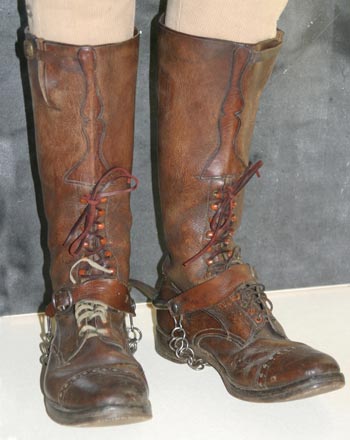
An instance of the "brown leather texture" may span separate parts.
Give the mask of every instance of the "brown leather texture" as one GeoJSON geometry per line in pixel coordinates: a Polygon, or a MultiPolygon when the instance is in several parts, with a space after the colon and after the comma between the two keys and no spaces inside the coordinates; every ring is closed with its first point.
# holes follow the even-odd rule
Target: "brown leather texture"
{"type": "Polygon", "coordinates": [[[264,402],[279,401],[302,398],[339,388],[344,385],[344,379],[334,359],[303,344],[289,340],[272,313],[272,305],[250,266],[243,263],[239,249],[232,239],[241,221],[244,187],[255,174],[259,175],[262,162],[249,165],[249,150],[260,95],[270,75],[282,41],[282,32],[278,31],[275,39],[251,45],[190,36],[168,29],[160,22],[159,35],[159,173],[161,206],[166,245],[166,254],[159,295],[155,303],[161,306],[167,302],[168,310],[157,310],[156,350],[165,358],[199,368],[209,364],[218,371],[228,391],[240,399],[264,402]]]}
{"type": "Polygon", "coordinates": [[[130,314],[134,316],[135,305],[130,296],[128,289],[116,279],[109,279],[97,280],[88,281],[78,285],[70,290],[66,289],[53,293],[53,300],[46,308],[45,312],[47,316],[54,317],[56,313],[66,312],[72,307],[80,301],[84,300],[101,301],[108,305],[110,308],[130,314]]]}
{"type": "MultiPolygon", "coordinates": [[[[176,281],[181,289],[187,289],[205,280],[208,276],[207,263],[208,255],[204,255],[184,268],[183,263],[201,250],[207,242],[208,220],[214,214],[210,207],[215,201],[214,192],[222,188],[223,183],[229,183],[239,178],[249,164],[249,147],[260,95],[273,67],[274,61],[281,45],[282,33],[278,33],[277,39],[253,46],[191,36],[170,30],[161,24],[159,32],[159,174],[161,207],[168,258],[166,269],[167,274],[176,281]]],[[[241,217],[243,192],[239,192],[235,211],[237,228],[241,217]]]]}
{"type": "MultiPolygon", "coordinates": [[[[47,42],[33,37],[29,34],[27,38],[26,53],[33,53],[32,58],[28,58],[34,111],[37,154],[46,215],[49,220],[49,244],[51,259],[51,277],[54,290],[60,289],[63,285],[69,284],[69,272],[74,259],[63,245],[75,221],[79,217],[84,206],[79,200],[89,193],[102,175],[113,167],[119,167],[131,171],[133,151],[135,85],[137,69],[138,51],[138,36],[123,44],[83,47],[47,42]],[[33,48],[30,52],[28,48],[29,41],[33,48]],[[62,199],[64,204],[58,205],[62,199]]],[[[131,217],[128,195],[107,200],[106,208],[107,212],[105,228],[107,243],[106,249],[113,251],[112,264],[116,269],[116,277],[127,286],[129,275],[130,235],[131,217]]],[[[114,188],[125,188],[127,184],[126,180],[115,183],[114,188]]]]}
{"type": "Polygon", "coordinates": [[[229,268],[229,269],[204,283],[193,287],[180,295],[171,299],[168,303],[169,309],[170,312],[177,316],[183,315],[208,308],[224,300],[232,291],[242,284],[250,280],[254,281],[254,277],[249,266],[241,264],[243,265],[235,265],[229,268]]]}
{"type": "Polygon", "coordinates": [[[79,334],[75,316],[71,313],[56,315],[56,327],[55,336],[50,347],[50,356],[43,383],[43,389],[47,411],[54,420],[62,424],[77,425],[109,424],[113,414],[112,424],[131,422],[150,417],[150,411],[147,382],[141,367],[131,354],[126,337],[125,314],[108,308],[106,323],[96,319],[95,328],[101,332],[95,337],[88,338],[84,335],[79,334]]]}
{"type": "Polygon", "coordinates": [[[147,384],[142,368],[133,357],[125,322],[126,314],[134,315],[134,306],[128,290],[131,222],[130,194],[138,185],[137,177],[131,175],[133,152],[134,115],[139,35],[123,43],[98,46],[77,46],[45,41],[27,33],[25,48],[28,63],[34,112],[37,155],[49,235],[48,240],[51,258],[51,276],[54,292],[52,301],[47,310],[49,316],[55,315],[55,330],[44,375],[42,388],[48,413],[58,423],[73,425],[96,425],[129,423],[148,419],[151,415],[147,384]]]}

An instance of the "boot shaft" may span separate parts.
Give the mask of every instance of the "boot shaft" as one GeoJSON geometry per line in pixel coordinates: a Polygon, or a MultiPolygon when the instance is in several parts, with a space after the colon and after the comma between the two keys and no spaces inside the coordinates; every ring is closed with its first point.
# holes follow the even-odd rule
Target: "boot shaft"
{"type": "MultiPolygon", "coordinates": [[[[133,153],[134,115],[139,36],[122,43],[91,47],[69,45],[43,41],[27,33],[25,48],[29,68],[35,124],[37,154],[45,208],[49,231],[49,246],[51,257],[51,274],[54,290],[70,283],[69,276],[72,265],[80,258],[91,256],[101,265],[113,268],[115,276],[124,284],[128,282],[129,266],[131,216],[129,202],[130,178],[126,175],[119,179],[116,171],[100,185],[100,191],[114,192],[113,197],[108,197],[98,205],[89,205],[91,226],[94,237],[90,234],[80,250],[72,256],[69,251],[69,241],[64,244],[74,224],[87,206],[89,196],[100,178],[115,167],[131,173],[133,153]],[[97,257],[92,251],[102,247],[97,257]]],[[[80,234],[86,225],[87,218],[83,218],[74,233],[71,242],[80,234]]],[[[90,268],[79,265],[75,275],[81,282],[80,274],[90,274],[90,268]]]]}
{"type": "MultiPolygon", "coordinates": [[[[230,243],[231,226],[222,234],[227,243],[219,242],[200,255],[202,249],[207,246],[213,233],[210,224],[220,204],[217,199],[241,178],[244,186],[252,176],[248,169],[250,144],[260,95],[271,72],[282,42],[282,32],[278,32],[276,38],[256,45],[248,45],[225,41],[192,36],[170,30],[161,23],[159,31],[159,152],[160,197],[168,258],[165,267],[166,273],[184,290],[216,274],[213,265],[228,268],[235,257],[234,245],[230,243]],[[226,246],[228,251],[223,261],[215,255],[219,247],[226,246]]],[[[234,204],[226,209],[226,214],[234,224],[234,230],[239,227],[243,202],[242,187],[235,196],[234,204]]]]}

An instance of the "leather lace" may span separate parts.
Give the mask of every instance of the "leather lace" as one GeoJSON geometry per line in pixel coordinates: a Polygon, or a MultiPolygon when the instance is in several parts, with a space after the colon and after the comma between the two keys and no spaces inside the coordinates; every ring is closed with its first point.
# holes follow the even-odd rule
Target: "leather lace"
{"type": "MultiPolygon", "coordinates": [[[[123,168],[114,167],[109,170],[97,181],[90,194],[84,195],[80,202],[87,205],[73,226],[66,239],[63,245],[69,245],[69,252],[73,257],[77,257],[83,253],[85,257],[93,256],[94,260],[104,266],[104,260],[111,257],[113,253],[104,250],[107,240],[104,234],[104,223],[100,221],[106,212],[102,205],[106,203],[109,197],[114,196],[118,194],[129,193],[135,190],[139,184],[138,179],[123,168]],[[118,189],[107,191],[108,187],[122,179],[125,179],[130,186],[122,189],[118,189]]],[[[84,277],[89,269],[81,269],[79,275],[84,277]]]]}
{"type": "Polygon", "coordinates": [[[255,174],[260,178],[259,170],[264,163],[260,160],[247,168],[238,180],[223,187],[222,191],[216,192],[216,202],[214,206],[215,212],[209,223],[210,229],[206,234],[210,241],[198,253],[182,264],[185,266],[193,262],[205,254],[212,251],[217,245],[221,245],[220,249],[216,249],[211,255],[209,261],[209,265],[218,256],[222,254],[227,254],[229,259],[234,256],[233,250],[226,249],[222,244],[228,244],[227,238],[233,233],[233,224],[235,220],[233,216],[233,211],[236,205],[236,198],[239,193],[246,185],[255,174]]]}
{"type": "Polygon", "coordinates": [[[271,315],[273,308],[273,304],[268,298],[265,292],[265,285],[258,283],[250,283],[244,285],[235,292],[240,296],[240,302],[243,308],[247,310],[254,320],[258,323],[271,319],[271,315]]]}

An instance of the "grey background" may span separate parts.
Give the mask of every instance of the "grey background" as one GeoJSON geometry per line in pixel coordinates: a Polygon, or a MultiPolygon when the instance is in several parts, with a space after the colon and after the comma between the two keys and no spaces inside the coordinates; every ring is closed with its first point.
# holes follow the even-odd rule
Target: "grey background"
{"type": "MultiPolygon", "coordinates": [[[[350,126],[349,106],[350,66],[350,25],[349,4],[347,0],[291,0],[280,21],[280,27],[286,32],[285,43],[273,75],[262,97],[252,148],[252,160],[260,158],[265,162],[261,180],[253,179],[246,192],[246,207],[242,226],[237,236],[245,259],[255,266],[268,289],[277,289],[321,285],[349,283],[350,155],[349,148],[350,126]]],[[[35,159],[32,118],[25,65],[22,52],[23,26],[25,22],[24,1],[0,0],[0,94],[0,244],[0,314],[12,314],[36,311],[50,292],[45,224],[35,159]]],[[[153,23],[151,37],[149,24],[159,11],[159,0],[143,0],[137,3],[137,26],[143,30],[141,46],[137,104],[134,172],[141,181],[140,189],[132,196],[134,223],[132,235],[133,249],[131,265],[132,276],[154,285],[157,277],[157,266],[162,254],[157,224],[157,200],[152,193],[152,180],[155,181],[155,121],[150,128],[150,106],[154,112],[154,82],[149,88],[149,77],[154,78],[156,42],[153,23]],[[153,50],[150,63],[150,42],[153,50]]]]}

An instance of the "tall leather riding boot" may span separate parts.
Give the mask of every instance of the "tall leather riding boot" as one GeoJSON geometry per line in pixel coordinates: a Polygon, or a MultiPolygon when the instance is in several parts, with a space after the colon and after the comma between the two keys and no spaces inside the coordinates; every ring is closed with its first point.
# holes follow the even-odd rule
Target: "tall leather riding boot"
{"type": "Polygon", "coordinates": [[[82,47],[45,41],[27,33],[25,44],[25,53],[28,61],[35,121],[37,154],[49,234],[48,240],[51,258],[52,300],[46,311],[47,315],[54,318],[54,332],[47,335],[50,344],[42,387],[48,414],[57,422],[70,425],[103,425],[129,423],[145,420],[151,417],[147,383],[142,368],[133,356],[140,334],[132,323],[135,307],[128,290],[131,216],[129,198],[139,181],[131,174],[133,149],[134,109],[139,35],[124,43],[82,47]],[[129,315],[131,326],[126,328],[125,319],[129,315]]]}
{"type": "Polygon", "coordinates": [[[241,399],[262,402],[282,401],[306,397],[340,388],[345,382],[334,359],[303,344],[289,340],[272,313],[272,306],[256,276],[252,267],[242,261],[240,250],[233,241],[233,236],[239,225],[243,201],[243,188],[254,175],[258,175],[262,162],[249,165],[249,148],[260,95],[270,75],[282,41],[282,33],[278,32],[276,38],[253,45],[197,37],[173,31],[160,24],[159,37],[159,173],[161,207],[167,253],[165,260],[158,298],[154,302],[157,309],[156,349],[160,355],[175,362],[186,363],[197,370],[209,364],[218,371],[229,393],[241,399]]]}

